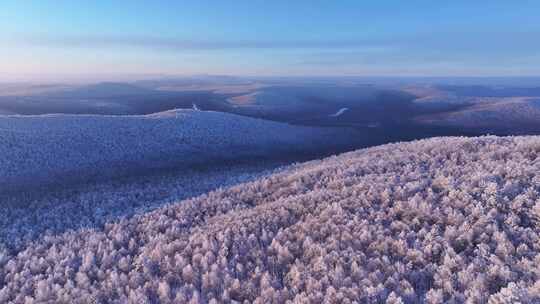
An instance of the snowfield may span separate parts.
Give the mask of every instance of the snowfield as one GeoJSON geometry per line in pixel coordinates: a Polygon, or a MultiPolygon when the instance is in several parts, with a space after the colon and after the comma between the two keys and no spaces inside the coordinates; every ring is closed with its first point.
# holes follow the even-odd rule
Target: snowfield
{"type": "Polygon", "coordinates": [[[331,117],[338,117],[340,116],[348,110],[348,108],[341,108],[341,109],[336,112],[336,113],[329,115],[331,117]]]}
{"type": "MultiPolygon", "coordinates": [[[[140,215],[105,224],[102,229],[81,229],[44,237],[30,243],[16,254],[0,253],[0,303],[527,303],[540,303],[540,137],[482,137],[478,138],[441,138],[380,146],[293,166],[250,182],[212,192],[140,215]]],[[[56,217],[70,216],[59,212],[56,217]]]]}
{"type": "Polygon", "coordinates": [[[314,128],[294,126],[218,112],[183,110],[176,110],[144,116],[53,115],[33,116],[0,116],[0,192],[79,182],[108,179],[114,177],[148,172],[156,169],[200,165],[251,158],[265,158],[306,153],[311,153],[330,148],[338,150],[345,145],[347,139],[358,138],[351,130],[314,128]]]}

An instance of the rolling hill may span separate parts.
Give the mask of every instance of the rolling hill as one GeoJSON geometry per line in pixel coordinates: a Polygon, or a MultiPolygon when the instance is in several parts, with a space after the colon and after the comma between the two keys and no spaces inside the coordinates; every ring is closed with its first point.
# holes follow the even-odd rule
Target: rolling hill
{"type": "Polygon", "coordinates": [[[293,166],[254,181],[219,190],[138,216],[106,224],[102,229],[84,229],[41,238],[14,255],[4,252],[0,258],[0,302],[155,303],[461,303],[538,303],[540,298],[540,202],[538,193],[540,182],[540,137],[492,137],[466,138],[448,137],[379,146],[293,166]]]}
{"type": "Polygon", "coordinates": [[[186,110],[177,110],[148,115],[136,116],[62,115],[26,116],[0,116],[0,157],[1,179],[0,192],[28,187],[47,186],[106,179],[129,175],[145,174],[154,170],[179,167],[208,166],[229,161],[240,161],[248,159],[294,158],[303,155],[315,155],[346,149],[350,141],[360,140],[360,136],[352,130],[300,127],[218,112],[186,110]]]}
{"type": "Polygon", "coordinates": [[[512,97],[510,98],[490,98],[486,100],[481,99],[466,108],[448,112],[428,115],[417,117],[418,122],[432,126],[438,126],[459,127],[480,132],[491,132],[497,134],[538,134],[540,131],[540,99],[537,97],[512,97]]]}

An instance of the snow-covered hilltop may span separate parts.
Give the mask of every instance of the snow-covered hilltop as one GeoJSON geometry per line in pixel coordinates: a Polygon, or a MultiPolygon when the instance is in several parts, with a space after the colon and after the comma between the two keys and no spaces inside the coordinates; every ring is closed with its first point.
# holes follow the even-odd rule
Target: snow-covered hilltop
{"type": "Polygon", "coordinates": [[[96,229],[74,231],[37,240],[14,256],[0,254],[0,303],[41,302],[196,303],[411,303],[540,303],[540,297],[540,137],[478,138],[441,138],[380,146],[293,166],[281,172],[230,188],[220,190],[96,229]]]}
{"type": "Polygon", "coordinates": [[[0,192],[25,187],[98,179],[142,172],[155,169],[179,166],[209,165],[215,162],[281,155],[292,155],[296,153],[314,153],[319,150],[338,148],[354,137],[352,131],[344,129],[326,129],[294,126],[218,112],[183,110],[176,110],[144,116],[53,115],[33,116],[0,116],[0,192]]]}

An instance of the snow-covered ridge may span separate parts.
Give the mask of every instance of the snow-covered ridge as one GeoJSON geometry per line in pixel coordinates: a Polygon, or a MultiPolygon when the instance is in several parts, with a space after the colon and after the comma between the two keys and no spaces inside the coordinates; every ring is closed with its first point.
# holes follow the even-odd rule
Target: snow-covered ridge
{"type": "Polygon", "coordinates": [[[0,191],[14,189],[18,187],[104,178],[159,168],[199,164],[208,164],[214,161],[219,161],[252,157],[267,157],[279,153],[299,153],[313,150],[343,142],[347,135],[348,130],[332,130],[294,126],[223,113],[203,111],[183,110],[175,110],[144,116],[55,115],[31,116],[0,116],[0,191]]]}
{"type": "Polygon", "coordinates": [[[418,118],[418,121],[434,125],[453,126],[458,126],[470,128],[488,129],[502,129],[519,131],[524,128],[523,126],[540,126],[540,102],[538,97],[512,97],[510,98],[484,98],[485,101],[479,98],[475,99],[476,104],[468,108],[457,111],[426,116],[418,118]]]}
{"type": "Polygon", "coordinates": [[[248,183],[214,192],[117,223],[106,225],[102,231],[88,230],[71,232],[43,239],[30,245],[15,256],[0,253],[0,302],[6,303],[37,302],[86,302],[151,303],[476,303],[540,303],[540,161],[540,137],[441,138],[380,146],[293,166],[281,172],[248,183]]]}

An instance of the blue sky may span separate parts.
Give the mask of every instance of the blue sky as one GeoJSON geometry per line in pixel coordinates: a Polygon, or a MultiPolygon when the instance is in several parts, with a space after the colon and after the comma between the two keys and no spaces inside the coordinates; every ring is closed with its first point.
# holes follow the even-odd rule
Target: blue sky
{"type": "Polygon", "coordinates": [[[96,76],[216,74],[245,75],[302,75],[487,76],[540,75],[540,22],[537,15],[540,10],[539,1],[376,1],[256,1],[76,1],[30,1],[3,0],[0,5],[0,69],[4,77],[67,77],[96,76]]]}

